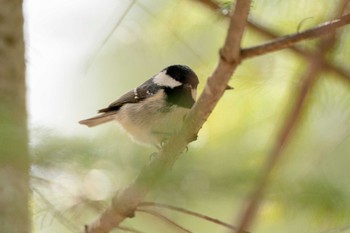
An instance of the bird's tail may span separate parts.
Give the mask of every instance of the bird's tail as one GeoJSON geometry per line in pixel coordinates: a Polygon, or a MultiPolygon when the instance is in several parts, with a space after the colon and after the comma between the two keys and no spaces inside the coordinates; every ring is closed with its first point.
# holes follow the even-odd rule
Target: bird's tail
{"type": "Polygon", "coordinates": [[[79,121],[79,123],[85,125],[89,127],[93,127],[107,122],[115,120],[115,116],[116,112],[108,112],[97,116],[83,120],[79,121]]]}

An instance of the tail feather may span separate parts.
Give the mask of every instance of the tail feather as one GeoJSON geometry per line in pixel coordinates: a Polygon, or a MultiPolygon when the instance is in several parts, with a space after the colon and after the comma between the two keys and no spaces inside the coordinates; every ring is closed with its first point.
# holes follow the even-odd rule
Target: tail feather
{"type": "Polygon", "coordinates": [[[116,112],[108,112],[94,117],[79,121],[79,123],[85,125],[89,127],[92,127],[115,120],[115,116],[116,112]]]}

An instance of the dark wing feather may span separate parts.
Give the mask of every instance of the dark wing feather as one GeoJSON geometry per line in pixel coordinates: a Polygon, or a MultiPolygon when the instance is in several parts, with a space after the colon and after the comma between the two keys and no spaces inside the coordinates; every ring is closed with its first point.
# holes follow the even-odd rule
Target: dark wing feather
{"type": "Polygon", "coordinates": [[[116,111],[125,104],[132,103],[138,103],[145,99],[146,98],[156,93],[160,88],[159,86],[155,85],[154,84],[151,78],[137,88],[134,89],[128,92],[123,95],[118,99],[109,105],[107,108],[101,109],[97,112],[102,113],[116,111]]]}
{"type": "Polygon", "coordinates": [[[99,113],[114,111],[120,110],[119,109],[120,107],[127,103],[136,103],[140,101],[140,99],[136,97],[134,90],[132,90],[123,95],[118,99],[112,103],[106,108],[98,110],[99,113]]]}

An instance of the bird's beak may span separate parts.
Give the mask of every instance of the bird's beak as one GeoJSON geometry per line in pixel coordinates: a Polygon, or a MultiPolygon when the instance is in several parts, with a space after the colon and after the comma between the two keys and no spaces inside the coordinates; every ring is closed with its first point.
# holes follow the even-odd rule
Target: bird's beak
{"type": "Polygon", "coordinates": [[[194,101],[195,99],[196,101],[196,97],[197,93],[196,89],[195,89],[189,84],[184,84],[184,87],[187,89],[191,90],[191,95],[194,101]]]}
{"type": "Polygon", "coordinates": [[[196,100],[197,90],[192,88],[191,91],[191,93],[193,100],[196,100]]]}

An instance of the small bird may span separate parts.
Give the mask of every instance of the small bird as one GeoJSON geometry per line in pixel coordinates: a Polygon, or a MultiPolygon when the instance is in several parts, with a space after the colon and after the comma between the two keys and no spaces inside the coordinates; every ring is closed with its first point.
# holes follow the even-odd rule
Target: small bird
{"type": "Polygon", "coordinates": [[[181,127],[184,118],[195,102],[197,89],[199,81],[197,76],[193,70],[187,66],[183,65],[172,65],[164,69],[154,76],[146,81],[138,87],[128,92],[112,103],[108,107],[99,110],[100,115],[80,121],[78,123],[92,127],[115,120],[119,122],[123,129],[137,142],[144,144],[150,144],[160,148],[163,142],[181,127]]]}

